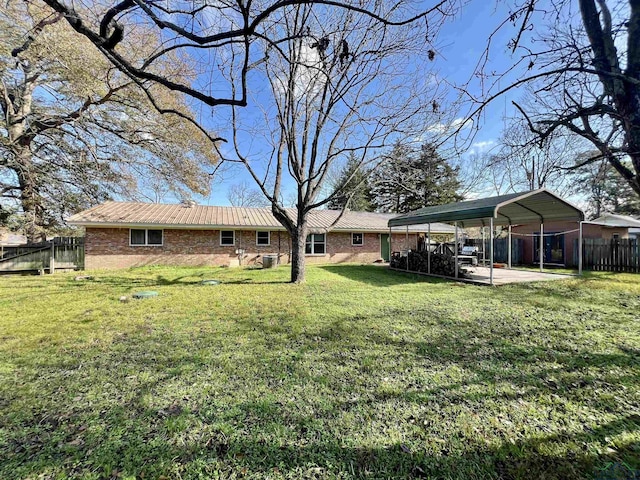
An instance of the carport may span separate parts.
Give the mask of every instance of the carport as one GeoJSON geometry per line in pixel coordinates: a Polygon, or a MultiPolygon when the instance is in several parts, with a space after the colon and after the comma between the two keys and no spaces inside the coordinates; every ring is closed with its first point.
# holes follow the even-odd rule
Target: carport
{"type": "MultiPolygon", "coordinates": [[[[578,273],[582,274],[582,224],[585,215],[582,210],[547,189],[543,189],[428,207],[395,217],[388,222],[389,228],[422,224],[427,224],[427,245],[431,244],[430,224],[436,222],[452,224],[455,228],[455,264],[459,265],[459,229],[478,227],[489,229],[489,238],[493,239],[495,227],[500,226],[508,228],[508,272],[500,272],[498,282],[495,281],[494,268],[494,241],[489,242],[489,267],[485,275],[477,274],[467,281],[490,284],[537,280],[546,280],[549,274],[544,274],[543,260],[544,236],[544,223],[554,221],[576,221],[579,229],[578,254],[578,273]],[[511,233],[512,225],[539,224],[540,248],[539,262],[540,278],[532,278],[531,273],[512,270],[511,233]]],[[[428,267],[427,272],[416,272],[431,275],[431,260],[429,248],[428,267]]],[[[458,268],[455,268],[455,277],[445,277],[458,279],[458,268]]],[[[407,258],[407,271],[410,264],[407,258]]]]}

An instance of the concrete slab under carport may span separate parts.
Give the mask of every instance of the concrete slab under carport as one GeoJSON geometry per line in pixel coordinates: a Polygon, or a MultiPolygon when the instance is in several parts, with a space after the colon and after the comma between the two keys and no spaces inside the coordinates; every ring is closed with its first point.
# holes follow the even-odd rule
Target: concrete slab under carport
{"type": "MultiPolygon", "coordinates": [[[[493,284],[497,286],[515,283],[520,283],[544,281],[563,280],[576,278],[576,275],[551,273],[526,270],[512,269],[494,268],[493,273],[493,284]]],[[[472,267],[464,267],[467,271],[468,278],[463,280],[469,281],[475,283],[490,285],[490,271],[489,267],[477,266],[472,267]]]]}
{"type": "MultiPolygon", "coordinates": [[[[527,270],[494,268],[494,278],[493,286],[497,286],[518,283],[522,283],[543,281],[564,280],[578,277],[577,275],[540,272],[527,270]]],[[[462,267],[468,272],[466,278],[456,278],[452,277],[407,270],[398,268],[386,267],[393,271],[438,278],[454,281],[479,285],[491,286],[490,277],[490,271],[489,267],[471,267],[466,266],[462,267]]]]}

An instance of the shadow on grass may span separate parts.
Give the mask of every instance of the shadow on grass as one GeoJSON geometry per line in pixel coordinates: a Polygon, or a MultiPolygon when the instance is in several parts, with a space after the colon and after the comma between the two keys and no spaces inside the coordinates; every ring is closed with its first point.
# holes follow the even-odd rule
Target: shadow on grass
{"type": "Polygon", "coordinates": [[[372,285],[382,287],[416,283],[431,283],[436,284],[445,282],[448,280],[392,270],[385,266],[336,264],[334,265],[325,265],[316,267],[327,272],[345,277],[347,279],[372,285]]]}
{"type": "Polygon", "coordinates": [[[233,285],[241,284],[258,285],[268,285],[287,284],[291,284],[291,281],[278,280],[264,281],[257,281],[252,278],[246,278],[242,279],[226,280],[222,283],[233,285]]]}
{"type": "MultiPolygon", "coordinates": [[[[640,381],[636,376],[620,376],[620,369],[640,367],[639,359],[626,353],[605,354],[528,344],[525,332],[513,332],[506,324],[487,330],[471,325],[459,325],[456,331],[435,336],[428,341],[403,339],[367,330],[372,318],[362,318],[355,326],[342,319],[307,338],[281,332],[256,332],[256,336],[273,335],[274,354],[257,354],[224,360],[231,351],[225,349],[223,338],[189,339],[158,332],[153,343],[135,335],[120,335],[107,350],[85,349],[39,366],[38,372],[45,380],[36,396],[57,399],[46,411],[20,412],[19,418],[2,420],[6,440],[0,443],[3,478],[31,478],[39,474],[87,478],[117,478],[144,473],[145,478],[194,478],[248,476],[259,478],[450,478],[463,479],[594,478],[612,462],[626,462],[637,469],[640,447],[636,441],[618,441],[614,450],[605,448],[611,436],[632,434],[640,429],[640,415],[623,411],[614,396],[599,405],[611,420],[581,429],[534,429],[523,438],[494,436],[490,442],[462,429],[441,430],[438,422],[455,420],[442,418],[441,408],[476,405],[479,413],[489,403],[505,398],[534,401],[542,395],[559,402],[551,408],[561,415],[565,405],[584,403],[585,395],[599,396],[617,383],[632,386],[640,381]],[[371,375],[374,391],[360,390],[358,399],[345,402],[337,385],[330,396],[322,398],[322,412],[310,412],[304,401],[295,401],[296,391],[313,388],[318,377],[299,361],[306,356],[334,364],[336,370],[353,372],[353,377],[371,375]],[[414,366],[425,362],[433,368],[455,365],[470,373],[465,381],[450,381],[444,385],[405,386],[401,392],[375,392],[381,377],[397,374],[395,366],[383,363],[393,357],[409,357],[414,366]],[[410,404],[428,407],[423,417],[411,422],[412,436],[405,443],[393,438],[384,439],[384,430],[368,432],[383,445],[372,447],[331,426],[346,414],[369,419],[381,429],[380,420],[410,424],[403,410],[410,404]],[[265,394],[263,400],[246,400],[226,392],[241,377],[286,393],[274,401],[274,394],[265,394]],[[209,377],[223,365],[230,385],[202,391],[209,377]],[[177,381],[180,386],[168,401],[153,403],[153,397],[173,388],[177,381]],[[501,393],[497,386],[506,383],[522,388],[522,393],[501,393]],[[466,386],[486,386],[486,394],[468,393],[466,386]],[[559,446],[574,445],[569,454],[554,453],[559,446]],[[68,388],[75,375],[75,391],[57,393],[61,388],[68,388]],[[276,353],[292,342],[296,343],[295,351],[276,353]],[[395,416],[384,413],[383,405],[394,405],[395,416]],[[535,366],[552,360],[559,367],[535,366]],[[371,353],[385,347],[384,354],[371,353]],[[366,355],[374,359],[365,366],[366,355]]],[[[2,409],[16,399],[6,398],[2,409]]],[[[442,317],[439,321],[446,327],[449,320],[442,317]]]]}
{"type": "MultiPolygon", "coordinates": [[[[616,450],[596,451],[591,445],[610,436],[632,432],[638,428],[637,417],[626,415],[586,431],[541,434],[517,440],[506,439],[495,446],[463,432],[455,432],[456,438],[442,438],[440,433],[432,432],[428,423],[420,422],[419,442],[405,443],[390,439],[376,447],[355,446],[353,440],[339,437],[325,429],[325,420],[312,414],[302,414],[290,405],[269,400],[226,404],[225,411],[190,408],[182,397],[165,409],[146,409],[139,401],[154,385],[148,384],[141,387],[135,399],[101,411],[98,422],[91,412],[70,408],[33,418],[33,425],[27,426],[34,434],[12,439],[3,447],[6,453],[0,471],[17,473],[19,478],[32,478],[30,474],[65,473],[72,478],[120,478],[134,475],[138,478],[200,478],[248,476],[254,478],[414,478],[480,479],[491,478],[509,479],[638,478],[634,465],[617,471],[624,476],[603,476],[610,463],[622,464],[622,459],[640,454],[640,445],[636,442],[618,443],[616,450]],[[569,444],[585,445],[581,452],[568,455],[553,453],[554,447],[569,444]],[[275,433],[284,431],[279,438],[275,433]]],[[[339,411],[345,406],[333,405],[339,411]]]]}
{"type": "MultiPolygon", "coordinates": [[[[0,478],[142,478],[238,478],[376,478],[520,479],[638,478],[637,472],[620,467],[611,477],[604,469],[612,463],[640,469],[639,417],[634,406],[639,382],[640,359],[636,349],[594,343],[591,339],[593,325],[564,318],[564,331],[552,322],[529,323],[488,311],[482,321],[458,317],[446,304],[425,303],[417,306],[387,306],[371,315],[346,311],[337,318],[309,325],[285,317],[256,315],[234,320],[224,329],[203,334],[206,322],[186,332],[150,324],[128,334],[117,335],[109,344],[79,348],[42,347],[48,350],[12,358],[12,373],[4,376],[0,399],[0,478]]],[[[329,266],[320,268],[356,281],[385,286],[413,283],[411,276],[375,267],[329,266]]],[[[552,288],[492,290],[500,301],[526,302],[530,296],[556,295],[552,288]]],[[[180,276],[171,284],[188,285],[199,282],[180,276]]],[[[235,281],[252,285],[251,278],[242,276],[235,281]]],[[[419,277],[424,284],[442,282],[419,277]]],[[[131,278],[114,279],[129,286],[131,278]]],[[[157,275],[148,286],[159,285],[157,275]]]]}

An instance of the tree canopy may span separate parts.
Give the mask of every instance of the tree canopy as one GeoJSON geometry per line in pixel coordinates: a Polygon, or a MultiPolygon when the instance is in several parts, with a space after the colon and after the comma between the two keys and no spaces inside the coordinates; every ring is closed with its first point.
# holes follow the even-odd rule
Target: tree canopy
{"type": "MultiPolygon", "coordinates": [[[[189,196],[190,192],[207,193],[210,181],[207,172],[211,172],[219,159],[203,132],[176,115],[159,115],[138,85],[115,68],[82,36],[73,31],[64,19],[45,6],[20,2],[10,2],[0,10],[0,109],[3,115],[0,124],[0,203],[7,208],[18,207],[28,239],[36,242],[48,230],[62,224],[65,216],[115,195],[126,198],[150,198],[144,194],[156,184],[162,184],[164,191],[180,197],[189,196]]],[[[156,88],[156,96],[175,109],[188,113],[187,105],[177,96],[156,88]]],[[[142,52],[157,40],[154,35],[141,35],[126,42],[129,49],[142,52]]],[[[177,73],[188,72],[188,65],[177,60],[164,66],[177,73]]]]}
{"type": "Polygon", "coordinates": [[[381,164],[373,173],[371,181],[373,186],[372,191],[376,210],[384,212],[405,213],[427,206],[445,204],[462,200],[462,196],[458,192],[461,186],[458,176],[458,169],[451,166],[438,152],[433,144],[424,144],[418,149],[397,143],[388,155],[386,161],[381,164]]]}

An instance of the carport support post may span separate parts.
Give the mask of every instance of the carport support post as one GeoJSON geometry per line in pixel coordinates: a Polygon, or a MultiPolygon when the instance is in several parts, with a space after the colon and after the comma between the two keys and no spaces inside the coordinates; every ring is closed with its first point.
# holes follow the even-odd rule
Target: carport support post
{"type": "Polygon", "coordinates": [[[486,266],[486,247],[485,232],[485,228],[484,223],[483,221],[483,226],[481,227],[482,239],[482,263],[483,267],[486,266]]]}
{"type": "Polygon", "coordinates": [[[493,217],[491,217],[490,220],[490,232],[489,236],[490,248],[489,247],[490,253],[490,285],[492,285],[493,287],[494,282],[493,280],[494,274],[493,270],[494,266],[494,251],[493,238],[494,226],[493,217]]]}
{"type": "Polygon", "coordinates": [[[408,273],[409,269],[409,227],[407,224],[406,229],[405,241],[406,259],[406,270],[408,273]]]}
{"type": "Polygon", "coordinates": [[[583,223],[581,220],[579,223],[579,230],[578,257],[578,275],[580,276],[582,275],[583,261],[583,223]]]}
{"type": "Polygon", "coordinates": [[[428,272],[426,273],[430,274],[431,272],[431,251],[430,244],[431,246],[430,237],[431,227],[429,222],[428,226],[427,239],[427,247],[428,267],[428,272]]]}
{"type": "Polygon", "coordinates": [[[507,246],[508,252],[508,268],[511,269],[512,267],[512,227],[510,224],[508,227],[508,248],[507,246]]]}
{"type": "Polygon", "coordinates": [[[455,228],[455,243],[454,247],[455,261],[455,277],[457,280],[458,276],[458,221],[454,222],[455,228]]]}
{"type": "Polygon", "coordinates": [[[544,227],[542,222],[540,225],[539,252],[539,266],[540,272],[543,272],[544,249],[544,227]]]}

